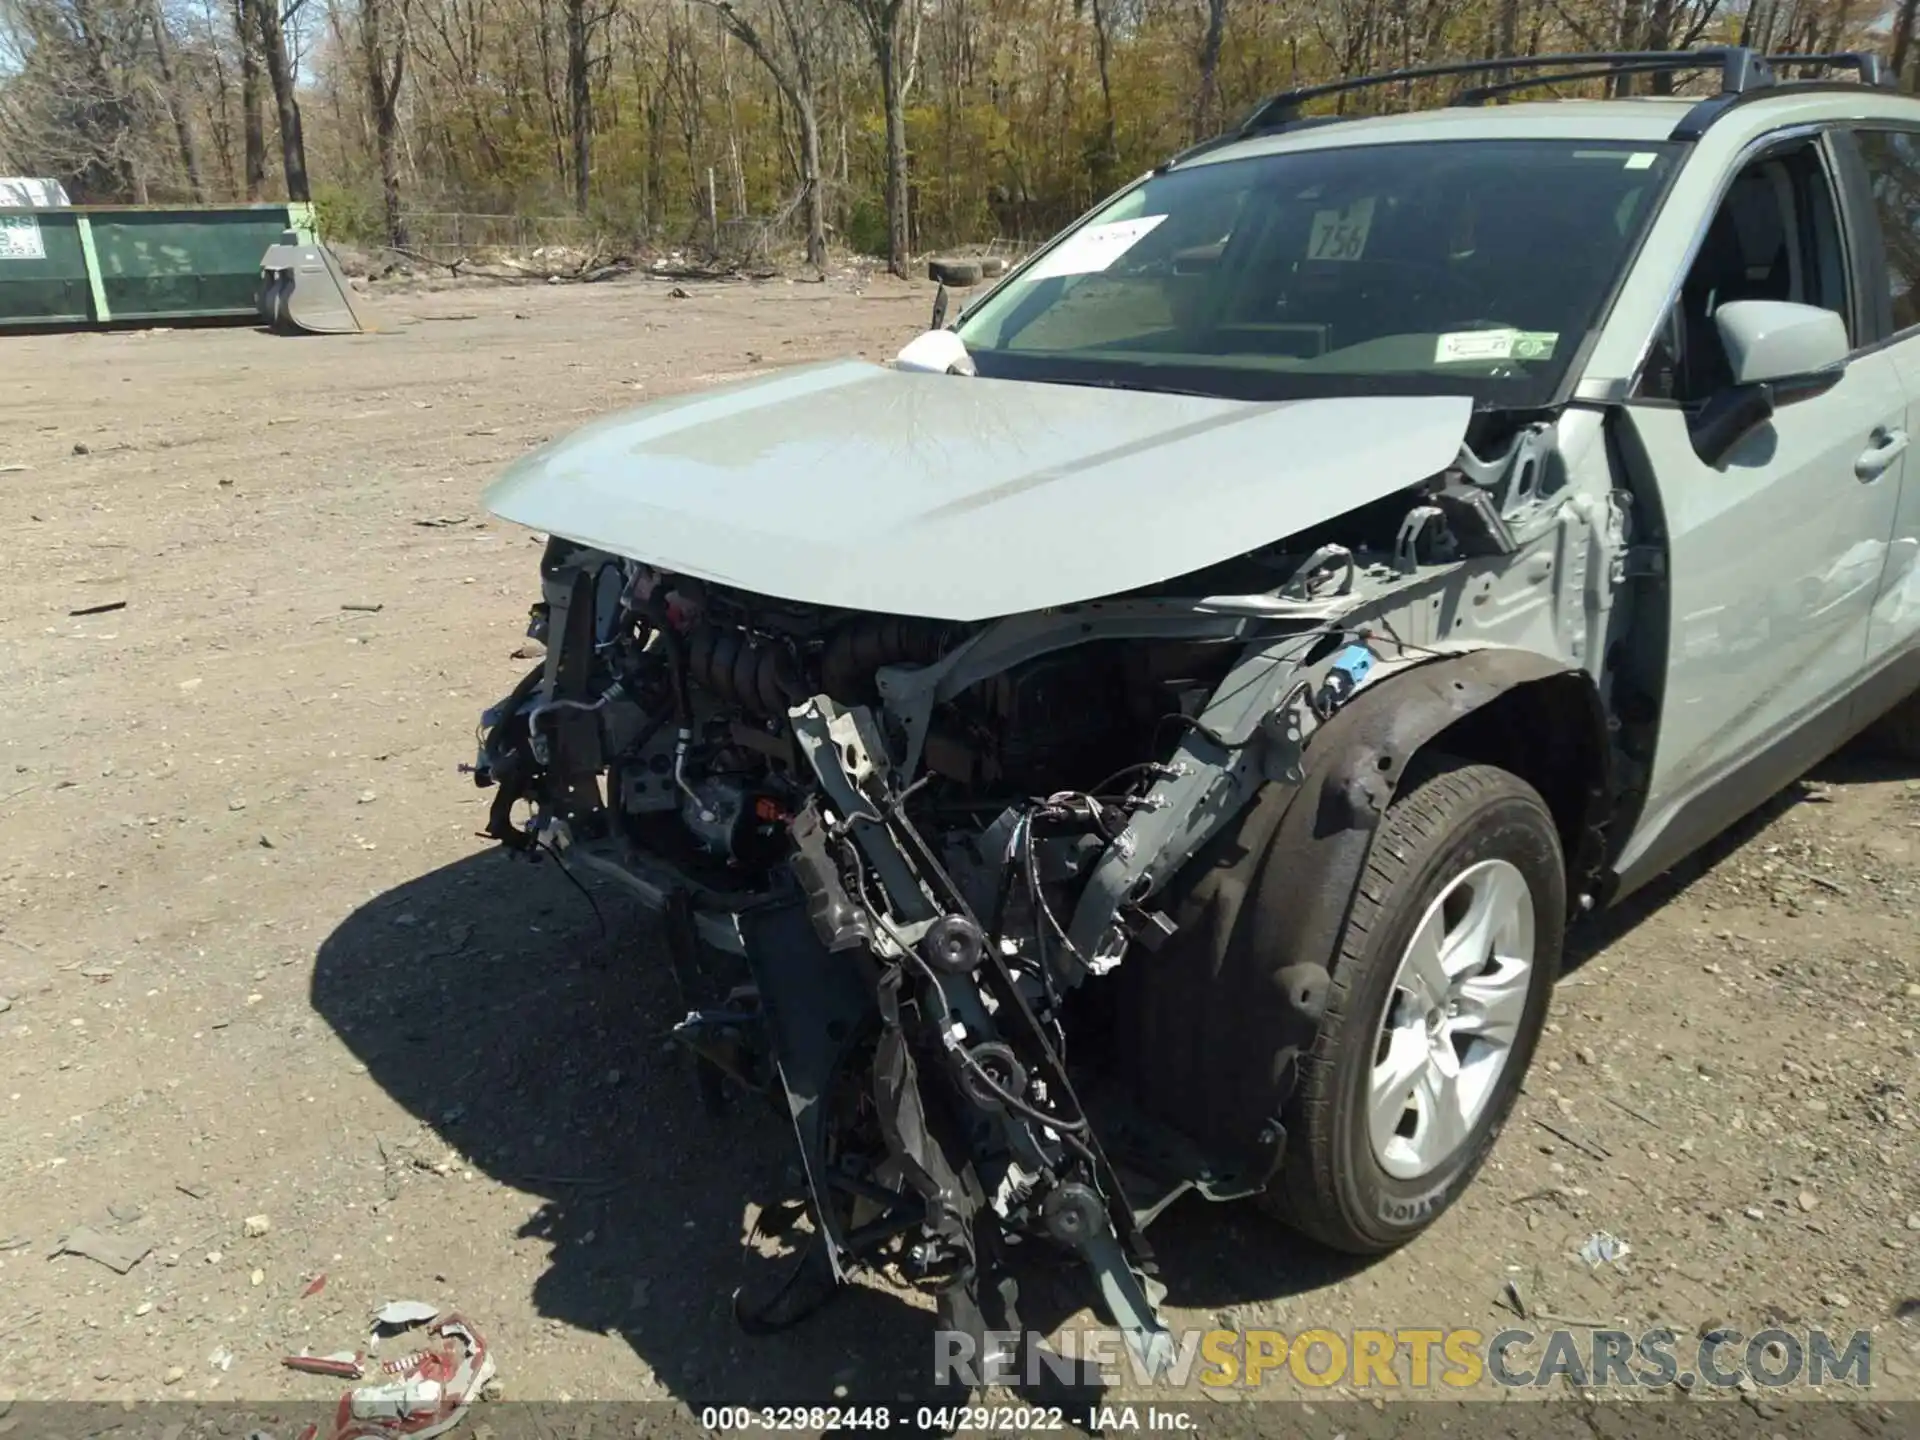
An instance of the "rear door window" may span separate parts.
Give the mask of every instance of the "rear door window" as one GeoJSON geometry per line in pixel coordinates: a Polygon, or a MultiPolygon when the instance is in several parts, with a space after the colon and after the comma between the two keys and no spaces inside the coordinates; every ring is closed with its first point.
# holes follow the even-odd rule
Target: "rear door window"
{"type": "Polygon", "coordinates": [[[1900,332],[1920,325],[1920,134],[1904,131],[1862,129],[1855,134],[1870,182],[1874,205],[1883,238],[1893,331],[1900,332]]]}

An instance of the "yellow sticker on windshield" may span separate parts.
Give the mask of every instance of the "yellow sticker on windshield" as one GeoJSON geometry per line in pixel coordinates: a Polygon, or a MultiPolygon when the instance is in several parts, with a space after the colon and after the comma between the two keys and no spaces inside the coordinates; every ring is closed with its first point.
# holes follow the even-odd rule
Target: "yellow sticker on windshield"
{"type": "Polygon", "coordinates": [[[1436,339],[1434,363],[1468,363],[1510,360],[1535,361],[1550,358],[1558,341],[1558,332],[1531,332],[1514,329],[1485,329],[1441,334],[1436,339]]]}
{"type": "Polygon", "coordinates": [[[1327,209],[1314,212],[1306,258],[1310,260],[1353,261],[1361,259],[1365,251],[1375,204],[1372,196],[1353,201],[1345,210],[1327,209]]]}

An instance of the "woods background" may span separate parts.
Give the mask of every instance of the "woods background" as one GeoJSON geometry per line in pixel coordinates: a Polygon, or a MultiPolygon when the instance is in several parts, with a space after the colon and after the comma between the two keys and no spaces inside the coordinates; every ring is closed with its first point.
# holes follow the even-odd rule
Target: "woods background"
{"type": "MultiPolygon", "coordinates": [[[[803,247],[817,266],[832,246],[884,256],[901,271],[909,254],[957,242],[1044,236],[1137,172],[1239,117],[1263,94],[1298,83],[1454,58],[1596,49],[1662,49],[1737,40],[1777,51],[1880,48],[1907,76],[1915,0],[1351,0],[0,0],[0,174],[60,177],[76,203],[312,198],[331,237],[395,244],[519,244],[596,235],[626,246],[803,247]]],[[[1355,98],[1357,108],[1398,108],[1423,97],[1396,87],[1355,98]]]]}

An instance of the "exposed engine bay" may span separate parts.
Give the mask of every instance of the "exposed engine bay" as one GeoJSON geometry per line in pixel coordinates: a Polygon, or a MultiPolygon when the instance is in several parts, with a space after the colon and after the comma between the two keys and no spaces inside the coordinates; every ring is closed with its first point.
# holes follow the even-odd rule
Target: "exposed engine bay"
{"type": "MultiPolygon", "coordinates": [[[[488,832],[512,850],[618,882],[664,913],[689,1013],[677,1030],[708,1075],[766,1091],[792,1116],[805,1165],[822,1274],[887,1263],[940,1292],[944,1324],[978,1333],[1014,1329],[1002,1262],[1007,1244],[1042,1238],[1078,1256],[1140,1363],[1156,1373],[1172,1355],[1143,1227],[1180,1192],[1244,1196],[1267,1184],[1286,1139],[1277,1113],[1243,1154],[1207,1155],[1126,1108],[1125,1071],[1098,995],[1102,976],[1164,946],[1180,926],[1163,896],[1199,848],[1262,787],[1297,783],[1311,738],[1360,690],[1461,646],[1466,587],[1520,574],[1526,557],[1585,551],[1596,527],[1547,503],[1548,426],[1512,431],[1492,462],[1466,451],[1448,472],[1294,538],[1142,592],[975,623],[832,610],[758,595],[551,537],[529,629],[548,654],[484,719],[475,779],[493,792],[488,832]],[[697,992],[695,950],[738,957],[746,973],[725,995],[697,992]]],[[[1486,630],[1538,622],[1532,599],[1484,609],[1486,630]]]]}

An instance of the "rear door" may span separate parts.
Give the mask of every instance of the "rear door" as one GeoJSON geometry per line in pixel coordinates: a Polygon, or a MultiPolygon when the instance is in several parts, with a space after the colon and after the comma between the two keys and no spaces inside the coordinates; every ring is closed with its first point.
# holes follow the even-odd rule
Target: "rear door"
{"type": "MultiPolygon", "coordinates": [[[[1857,180],[1866,197],[1861,209],[1872,216],[1862,283],[1879,345],[1900,375],[1909,399],[1906,427],[1910,434],[1920,422],[1920,406],[1912,402],[1920,393],[1920,129],[1860,125],[1852,133],[1849,160],[1858,159],[1857,180]]],[[[1920,681],[1920,467],[1910,460],[1901,476],[1882,579],[1871,613],[1868,638],[1869,675],[1855,719],[1866,722],[1920,681]]]]}
{"type": "Polygon", "coordinates": [[[1667,833],[1665,844],[1687,846],[1786,782],[1843,738],[1849,705],[1868,658],[1871,616],[1898,501],[1907,422],[1904,380],[1890,353],[1866,345],[1854,281],[1848,217],[1840,205],[1840,154],[1819,135],[1784,139],[1752,156],[1729,185],[1625,413],[1626,442],[1637,447],[1656,481],[1667,534],[1671,614],[1663,704],[1646,811],[1622,865],[1661,843],[1662,832],[1700,824],[1699,837],[1667,833]],[[1689,418],[1731,381],[1713,318],[1717,306],[1736,299],[1785,299],[1837,310],[1856,344],[1848,367],[1837,385],[1782,407],[1717,466],[1704,463],[1693,449],[1689,418]]]}

